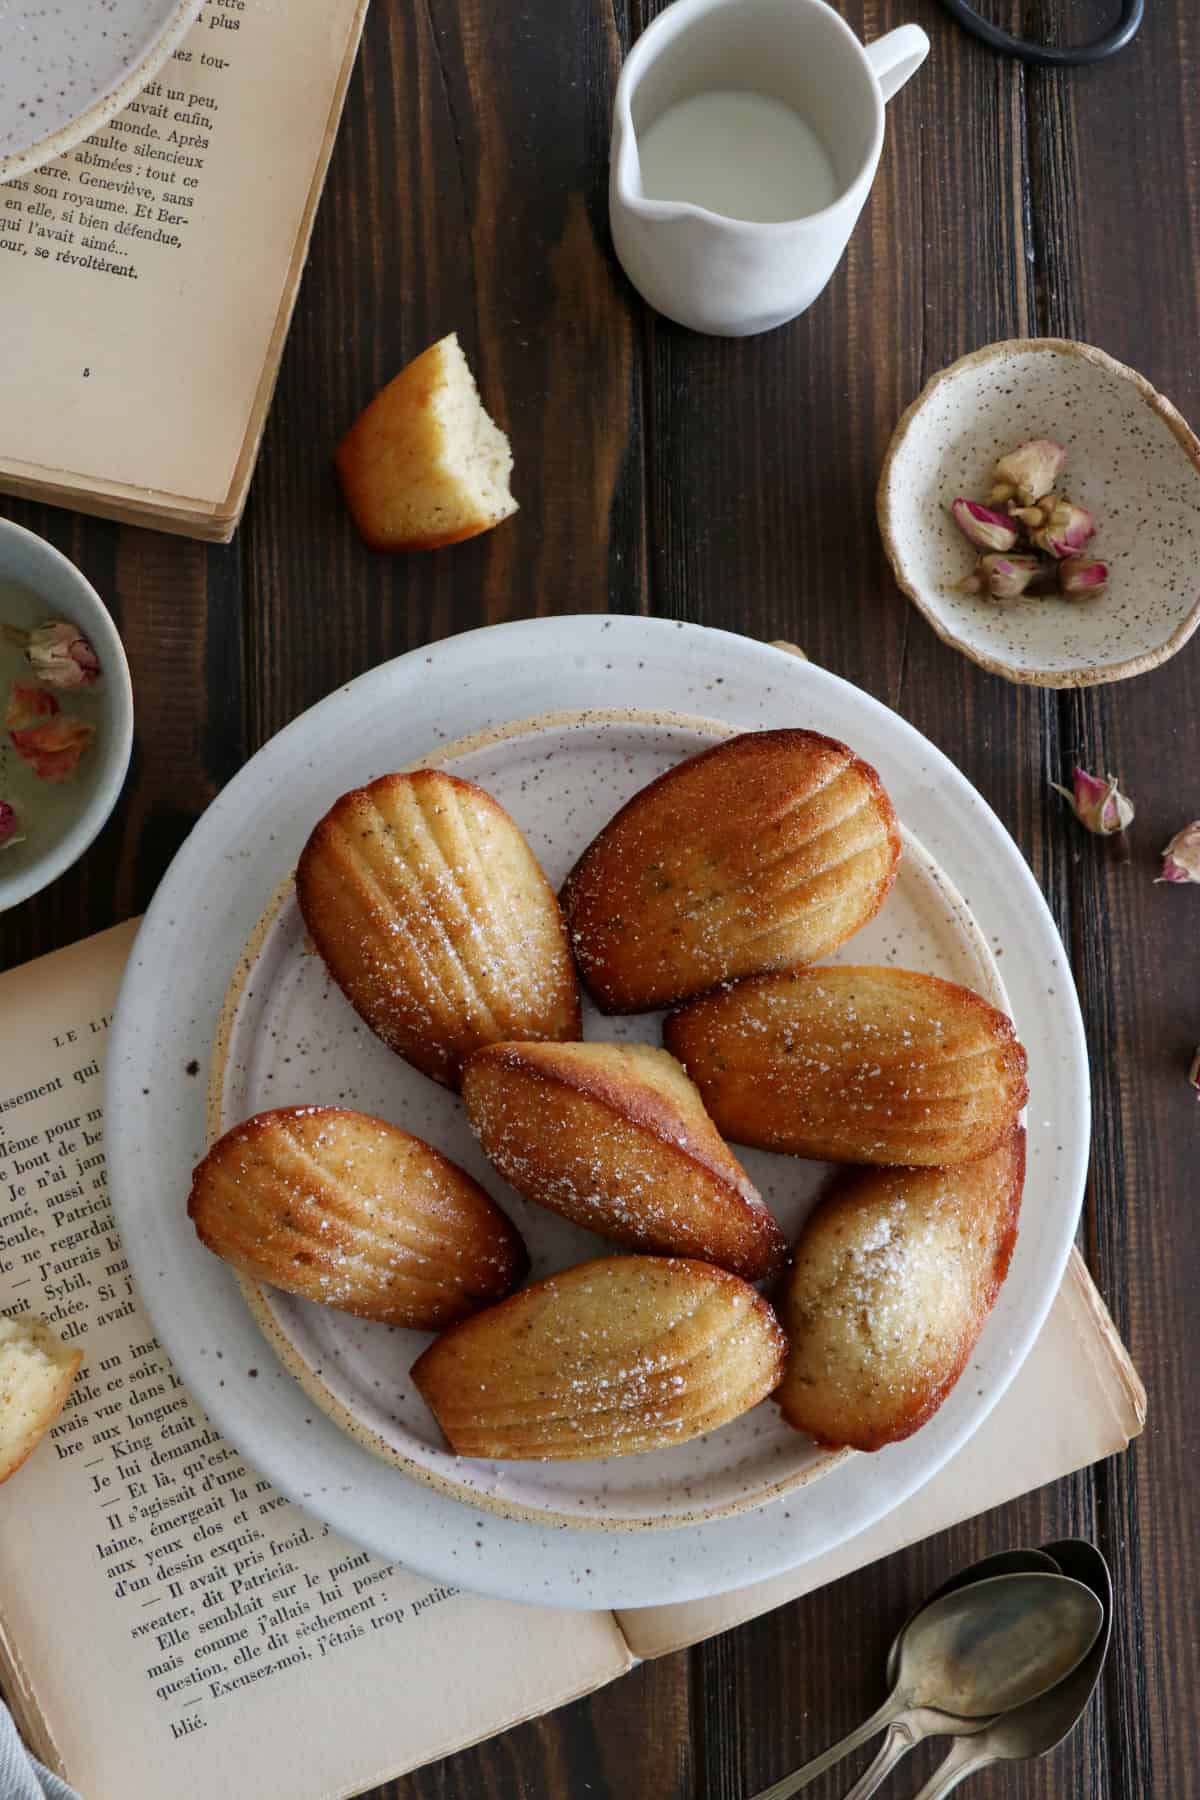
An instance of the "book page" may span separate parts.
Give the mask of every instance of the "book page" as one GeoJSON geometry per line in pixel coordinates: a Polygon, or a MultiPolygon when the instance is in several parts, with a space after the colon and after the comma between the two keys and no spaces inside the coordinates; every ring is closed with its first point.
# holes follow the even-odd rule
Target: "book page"
{"type": "Polygon", "coordinates": [[[0,422],[0,469],[29,480],[58,470],[60,479],[185,497],[194,505],[223,506],[234,484],[269,351],[294,287],[293,253],[311,221],[314,177],[324,160],[367,0],[208,0],[192,32],[138,99],[77,149],[0,188],[0,337],[6,348],[5,404],[0,422]]]}
{"type": "Polygon", "coordinates": [[[631,1650],[642,1659],[665,1654],[745,1622],[894,1552],[1126,1448],[1145,1426],[1146,1394],[1078,1253],[1073,1252],[1059,1293],[1037,1341],[1012,1384],[978,1432],[931,1482],[873,1527],[828,1554],[788,1574],[709,1600],[617,1614],[631,1650]]]}
{"type": "Polygon", "coordinates": [[[94,1800],[209,1800],[218,1792],[315,1800],[358,1791],[591,1689],[622,1673],[632,1661],[611,1615],[555,1612],[488,1601],[378,1562],[290,1504],[252,1472],[192,1403],[141,1310],[114,1225],[106,1184],[100,1080],[107,1029],[134,927],[129,924],[0,977],[0,1311],[38,1311],[85,1351],[85,1362],[61,1418],[24,1467],[0,1491],[0,1669],[14,1709],[40,1752],[94,1800]]]}

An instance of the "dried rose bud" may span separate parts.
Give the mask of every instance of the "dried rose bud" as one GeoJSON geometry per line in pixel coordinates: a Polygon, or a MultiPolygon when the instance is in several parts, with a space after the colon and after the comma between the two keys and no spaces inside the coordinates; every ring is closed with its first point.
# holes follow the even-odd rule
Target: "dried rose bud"
{"type": "Polygon", "coordinates": [[[1157,880],[1169,883],[1200,883],[1200,821],[1195,821],[1184,828],[1173,837],[1164,850],[1162,874],[1157,880]]]}
{"type": "Polygon", "coordinates": [[[1023,506],[1031,506],[1052,489],[1055,480],[1065,464],[1067,452],[1063,446],[1051,440],[1031,440],[1019,446],[997,461],[993,473],[993,485],[989,497],[991,504],[1015,499],[1023,506]]]}
{"type": "Polygon", "coordinates": [[[7,802],[0,799],[0,849],[8,848],[24,840],[20,820],[14,808],[7,802]]]}
{"type": "Polygon", "coordinates": [[[992,599],[1007,600],[1018,598],[1041,572],[1043,566],[1037,557],[1030,555],[1009,555],[993,554],[980,557],[974,572],[958,585],[957,591],[968,593],[983,593],[992,599]]]}
{"type": "Polygon", "coordinates": [[[49,621],[30,633],[26,651],[28,659],[38,678],[52,687],[64,690],[90,686],[97,682],[101,673],[99,660],[89,640],[81,634],[75,626],[65,621],[49,621]]]}
{"type": "Polygon", "coordinates": [[[1197,1049],[1188,1071],[1188,1079],[1196,1093],[1198,1099],[1200,1099],[1200,1048],[1197,1049]]]}
{"type": "Polygon", "coordinates": [[[982,551],[1002,552],[1012,549],[1018,541],[1019,534],[1008,518],[976,502],[959,497],[953,503],[950,509],[957,525],[971,544],[982,551]]]}
{"type": "Polygon", "coordinates": [[[1076,767],[1073,772],[1073,786],[1071,790],[1057,783],[1049,784],[1068,799],[1077,818],[1090,831],[1098,835],[1109,836],[1123,832],[1134,818],[1134,804],[1119,791],[1116,778],[1109,775],[1101,778],[1076,767]]]}
{"type": "Polygon", "coordinates": [[[1098,598],[1106,589],[1109,573],[1108,565],[1100,561],[1092,561],[1085,557],[1068,557],[1060,561],[1057,566],[1059,590],[1063,596],[1071,598],[1098,598]]]}
{"type": "Polygon", "coordinates": [[[1092,514],[1063,496],[1055,505],[1047,522],[1032,533],[1032,541],[1039,549],[1059,559],[1077,556],[1095,533],[1096,527],[1092,514]]]}
{"type": "Polygon", "coordinates": [[[1033,505],[1020,507],[1010,504],[1008,509],[1011,517],[1018,520],[1032,532],[1048,523],[1055,509],[1061,502],[1062,497],[1054,493],[1048,493],[1033,505]]]}
{"type": "Polygon", "coordinates": [[[40,778],[52,783],[61,782],[70,776],[95,735],[95,727],[80,719],[62,713],[57,699],[53,694],[29,685],[13,683],[7,705],[5,721],[14,748],[19,756],[31,766],[40,778]]]}

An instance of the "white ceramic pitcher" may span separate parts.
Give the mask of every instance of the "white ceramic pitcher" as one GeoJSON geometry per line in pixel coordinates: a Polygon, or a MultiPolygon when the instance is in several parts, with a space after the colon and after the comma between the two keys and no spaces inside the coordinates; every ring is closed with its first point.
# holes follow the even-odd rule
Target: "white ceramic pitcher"
{"type": "Polygon", "coordinates": [[[866,47],[825,0],[675,0],[638,38],[625,62],[616,91],[610,177],[610,218],[616,252],[630,280],[657,311],[696,331],[737,337],[772,329],[806,309],[827,285],[845,249],[876,172],[884,137],[885,102],[908,80],[928,55],[929,39],[917,25],[903,25],[866,47]],[[759,223],[725,217],[693,203],[647,199],[642,187],[638,138],[667,108],[698,93],[735,87],[785,101],[816,131],[833,163],[838,195],[825,209],[784,223],[759,223]]]}

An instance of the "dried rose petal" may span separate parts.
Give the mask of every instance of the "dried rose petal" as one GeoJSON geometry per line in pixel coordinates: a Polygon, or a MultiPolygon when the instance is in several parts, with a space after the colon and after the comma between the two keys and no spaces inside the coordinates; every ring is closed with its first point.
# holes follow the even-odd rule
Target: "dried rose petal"
{"type": "Polygon", "coordinates": [[[1065,447],[1051,440],[1031,440],[1019,446],[997,461],[993,473],[993,485],[988,499],[994,504],[1015,499],[1023,506],[1031,506],[1051,490],[1066,461],[1067,453],[1065,447]]]}
{"type": "Polygon", "coordinates": [[[1097,531],[1095,521],[1090,512],[1066,498],[1060,498],[1052,508],[1047,522],[1032,532],[1032,541],[1039,549],[1057,558],[1077,557],[1097,531]]]}
{"type": "Polygon", "coordinates": [[[1067,557],[1058,563],[1058,587],[1063,596],[1073,598],[1097,598],[1106,590],[1109,573],[1109,565],[1100,561],[1092,561],[1085,557],[1067,557]]]}
{"type": "Polygon", "coordinates": [[[1162,874],[1157,880],[1168,883],[1200,883],[1200,821],[1195,821],[1184,828],[1173,837],[1164,850],[1162,874]]]}
{"type": "Polygon", "coordinates": [[[63,713],[55,696],[35,687],[13,683],[6,710],[5,723],[16,753],[32,767],[40,778],[52,783],[61,782],[70,776],[95,735],[95,726],[63,713]]]}
{"type": "Polygon", "coordinates": [[[24,840],[20,820],[14,808],[7,802],[0,799],[0,849],[8,848],[24,840]]]}
{"type": "Polygon", "coordinates": [[[957,525],[971,544],[983,551],[1002,552],[1012,549],[1017,543],[1019,534],[1007,517],[980,504],[963,498],[954,499],[950,510],[957,525]]]}
{"type": "Polygon", "coordinates": [[[101,673],[99,660],[89,640],[67,621],[49,621],[30,633],[26,654],[30,663],[40,680],[55,688],[66,690],[90,686],[97,682],[101,673]]]}
{"type": "Polygon", "coordinates": [[[1116,778],[1110,775],[1100,778],[1076,766],[1073,772],[1073,789],[1068,789],[1057,783],[1049,784],[1068,799],[1077,818],[1090,831],[1098,835],[1109,836],[1123,832],[1134,818],[1134,804],[1119,791],[1116,778]]]}
{"type": "Polygon", "coordinates": [[[991,554],[980,557],[971,575],[958,585],[957,591],[968,593],[984,593],[993,599],[1006,600],[1019,598],[1042,571],[1043,565],[1037,557],[1031,555],[991,554]]]}

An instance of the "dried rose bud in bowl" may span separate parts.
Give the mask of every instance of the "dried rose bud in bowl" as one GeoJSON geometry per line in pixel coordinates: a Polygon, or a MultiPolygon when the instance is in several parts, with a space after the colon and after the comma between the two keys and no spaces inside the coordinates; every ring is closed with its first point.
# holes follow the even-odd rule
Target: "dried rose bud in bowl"
{"type": "Polygon", "coordinates": [[[0,912],[38,892],[79,858],[104,824],[119,794],[129,762],[133,713],[128,667],[117,630],[95,591],[67,559],[36,535],[0,520],[0,796],[0,912]]]}

